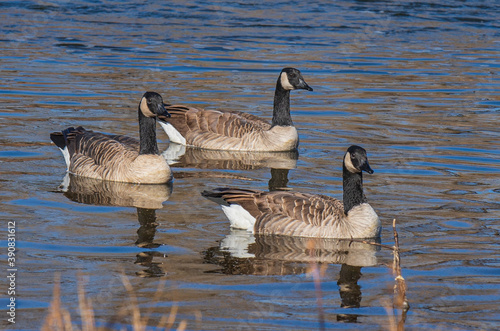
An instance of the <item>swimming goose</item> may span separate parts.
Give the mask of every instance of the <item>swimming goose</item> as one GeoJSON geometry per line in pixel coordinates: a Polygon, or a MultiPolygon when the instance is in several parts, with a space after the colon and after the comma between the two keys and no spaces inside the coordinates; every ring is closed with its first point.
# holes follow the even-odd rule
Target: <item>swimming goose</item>
{"type": "Polygon", "coordinates": [[[353,238],[373,238],[380,235],[380,221],[376,213],[368,203],[363,192],[362,181],[362,170],[372,175],[373,171],[370,167],[365,150],[358,146],[353,145],[346,151],[343,162],[343,203],[336,199],[323,195],[317,195],[286,191],[277,191],[267,192],[243,189],[218,189],[211,191],[203,191],[202,195],[221,204],[224,212],[230,221],[231,227],[248,230],[255,233],[309,237],[346,239],[353,238]]]}
{"type": "Polygon", "coordinates": [[[112,181],[133,183],[154,184],[166,183],[172,180],[172,173],[166,161],[159,153],[156,137],[156,116],[161,115],[168,118],[169,113],[165,110],[162,98],[157,92],[146,92],[141,99],[138,109],[138,115],[140,140],[122,135],[109,135],[87,130],[82,127],[75,128],[71,127],[60,132],[55,132],[50,135],[51,139],[62,152],[66,162],[68,172],[79,176],[112,181]]]}
{"type": "Polygon", "coordinates": [[[168,106],[167,110],[173,115],[166,123],[159,122],[169,137],[170,141],[178,144],[207,149],[222,150],[255,151],[265,151],[269,152],[282,151],[288,151],[296,149],[299,141],[297,131],[293,124],[290,113],[290,91],[296,89],[313,90],[304,80],[299,70],[292,68],[284,68],[279,75],[276,85],[272,123],[253,115],[236,111],[208,110],[176,105],[168,106]]]}

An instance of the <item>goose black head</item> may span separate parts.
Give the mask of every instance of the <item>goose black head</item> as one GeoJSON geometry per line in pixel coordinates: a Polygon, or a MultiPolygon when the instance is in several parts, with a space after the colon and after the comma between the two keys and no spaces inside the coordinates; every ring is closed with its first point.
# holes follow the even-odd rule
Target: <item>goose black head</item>
{"type": "Polygon", "coordinates": [[[363,170],[370,174],[374,172],[369,165],[366,150],[359,146],[353,145],[348,148],[348,149],[344,157],[344,166],[349,172],[354,173],[361,173],[363,170]]]}
{"type": "Polygon", "coordinates": [[[305,89],[309,91],[313,91],[313,89],[306,83],[299,70],[291,67],[287,67],[282,70],[278,81],[282,88],[286,90],[305,89]]]}
{"type": "Polygon", "coordinates": [[[146,92],[143,96],[141,100],[139,108],[143,115],[147,117],[155,117],[159,116],[168,117],[172,117],[165,108],[161,95],[155,92],[146,92]]]}

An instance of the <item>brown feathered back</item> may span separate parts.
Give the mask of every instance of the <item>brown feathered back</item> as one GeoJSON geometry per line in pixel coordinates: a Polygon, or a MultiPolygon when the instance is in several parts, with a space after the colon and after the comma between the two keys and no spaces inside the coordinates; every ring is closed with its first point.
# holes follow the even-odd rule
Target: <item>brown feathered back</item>
{"type": "MultiPolygon", "coordinates": [[[[139,155],[139,143],[136,139],[120,135],[108,135],[87,130],[82,127],[75,128],[77,129],[70,128],[62,132],[69,155],[69,160],[68,171],[73,174],[90,178],[101,179],[121,182],[142,183],[167,183],[171,178],[171,172],[163,157],[156,155],[139,155]]],[[[60,137],[61,133],[56,132],[51,134],[51,139],[56,140],[60,137]]]]}
{"type": "MultiPolygon", "coordinates": [[[[298,141],[298,136],[295,127],[277,128],[274,130],[269,122],[254,115],[236,111],[220,110],[211,110],[175,105],[166,107],[167,111],[171,114],[171,118],[166,120],[185,140],[185,142],[176,141],[175,138],[169,135],[171,141],[201,148],[219,150],[262,151],[286,151],[293,150],[297,147],[298,141]]],[[[163,123],[162,125],[168,134],[168,130],[163,123]]]]}
{"type": "Polygon", "coordinates": [[[236,189],[218,189],[218,190],[202,192],[204,196],[213,200],[222,199],[231,206],[235,204],[240,206],[254,218],[255,222],[252,230],[256,233],[307,237],[330,238],[364,238],[373,237],[378,234],[379,221],[377,216],[369,204],[362,204],[353,213],[352,217],[345,215],[343,205],[339,200],[323,195],[317,195],[286,191],[277,191],[265,192],[256,190],[236,189]]]}

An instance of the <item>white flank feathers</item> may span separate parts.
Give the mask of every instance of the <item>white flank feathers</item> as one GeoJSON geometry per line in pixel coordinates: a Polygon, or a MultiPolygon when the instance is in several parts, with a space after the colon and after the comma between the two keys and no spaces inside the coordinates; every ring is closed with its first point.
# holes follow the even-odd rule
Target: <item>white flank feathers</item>
{"type": "Polygon", "coordinates": [[[230,222],[230,226],[234,228],[240,229],[244,229],[249,231],[254,232],[254,226],[256,219],[246,210],[238,204],[233,204],[229,206],[221,205],[223,211],[230,222]]]}
{"type": "Polygon", "coordinates": [[[64,157],[67,167],[67,171],[69,171],[70,161],[71,163],[70,158],[71,160],[69,153],[69,152],[66,146],[65,145],[64,149],[59,148],[61,151],[64,157]]]}
{"type": "Polygon", "coordinates": [[[169,137],[170,142],[177,143],[177,144],[186,145],[186,140],[177,130],[174,126],[169,123],[166,123],[159,121],[159,123],[169,137]]]}

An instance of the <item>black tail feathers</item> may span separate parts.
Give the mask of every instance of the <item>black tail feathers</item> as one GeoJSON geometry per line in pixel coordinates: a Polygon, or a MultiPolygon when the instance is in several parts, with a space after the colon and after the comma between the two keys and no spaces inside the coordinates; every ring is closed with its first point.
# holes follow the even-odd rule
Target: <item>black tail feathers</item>
{"type": "Polygon", "coordinates": [[[50,134],[50,138],[55,145],[60,148],[63,149],[67,146],[68,146],[68,137],[72,135],[76,132],[79,131],[84,130],[81,126],[76,129],[74,127],[70,127],[60,132],[54,132],[50,134]]]}
{"type": "Polygon", "coordinates": [[[63,149],[66,147],[66,140],[62,132],[54,132],[50,134],[50,138],[52,141],[58,148],[63,149]]]}

